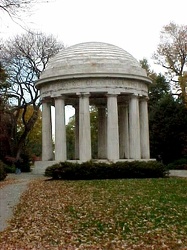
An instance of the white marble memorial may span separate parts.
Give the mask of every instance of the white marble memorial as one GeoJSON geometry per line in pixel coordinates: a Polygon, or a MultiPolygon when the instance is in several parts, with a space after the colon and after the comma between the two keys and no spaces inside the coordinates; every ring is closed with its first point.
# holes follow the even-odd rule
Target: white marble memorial
{"type": "Polygon", "coordinates": [[[65,105],[72,105],[75,109],[75,160],[82,162],[88,161],[92,159],[91,137],[90,126],[90,105],[95,105],[98,110],[98,160],[114,161],[141,160],[149,160],[150,156],[149,147],[149,132],[147,103],[148,97],[148,86],[151,82],[147,75],[145,70],[141,68],[137,60],[130,54],[124,50],[116,46],[110,44],[97,42],[88,42],[75,45],[67,48],[61,51],[51,59],[41,77],[36,83],[36,87],[40,90],[42,102],[42,161],[37,163],[34,172],[44,172],[45,168],[53,163],[67,160],[66,143],[65,118],[65,105]],[[52,151],[51,104],[55,107],[55,152],[52,151]]]}

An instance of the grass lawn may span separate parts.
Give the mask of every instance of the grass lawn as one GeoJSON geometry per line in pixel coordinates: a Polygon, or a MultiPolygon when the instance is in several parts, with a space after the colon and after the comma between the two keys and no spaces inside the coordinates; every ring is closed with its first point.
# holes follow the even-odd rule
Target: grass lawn
{"type": "Polygon", "coordinates": [[[0,249],[42,249],[129,249],[153,249],[157,250],[161,249],[182,250],[187,249],[187,179],[177,178],[168,178],[164,179],[134,179],[112,180],[74,181],[33,181],[22,197],[20,204],[16,208],[14,217],[11,221],[9,228],[0,234],[0,249]]]}

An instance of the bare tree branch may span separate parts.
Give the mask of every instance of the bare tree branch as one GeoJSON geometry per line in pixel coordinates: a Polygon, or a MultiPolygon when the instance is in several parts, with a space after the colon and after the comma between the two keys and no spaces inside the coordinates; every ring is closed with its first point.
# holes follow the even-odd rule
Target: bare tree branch
{"type": "Polygon", "coordinates": [[[0,0],[0,11],[6,12],[12,19],[17,18],[19,18],[20,12],[29,12],[35,4],[44,3],[46,3],[50,1],[44,0],[0,0]]]}

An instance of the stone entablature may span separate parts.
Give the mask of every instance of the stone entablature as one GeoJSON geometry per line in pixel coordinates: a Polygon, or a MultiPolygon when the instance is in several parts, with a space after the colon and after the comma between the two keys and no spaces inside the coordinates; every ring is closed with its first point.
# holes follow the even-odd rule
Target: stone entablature
{"type": "MultiPolygon", "coordinates": [[[[93,79],[89,78],[87,79],[62,80],[57,82],[52,83],[50,81],[49,83],[44,85],[41,90],[41,98],[52,97],[58,96],[66,94],[67,95],[75,94],[81,92],[102,93],[131,94],[133,93],[137,95],[143,96],[147,96],[148,94],[148,84],[147,86],[148,80],[146,83],[142,81],[127,79],[93,79]]],[[[151,82],[150,80],[149,83],[151,82]]]]}

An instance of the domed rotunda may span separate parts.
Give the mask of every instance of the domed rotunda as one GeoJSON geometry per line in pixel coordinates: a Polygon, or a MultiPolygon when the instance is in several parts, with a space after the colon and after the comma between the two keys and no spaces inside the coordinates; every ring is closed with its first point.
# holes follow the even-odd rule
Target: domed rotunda
{"type": "Polygon", "coordinates": [[[67,160],[66,143],[65,110],[65,105],[72,105],[75,109],[75,153],[74,160],[81,162],[92,160],[91,134],[90,127],[90,105],[93,105],[98,110],[98,145],[97,160],[117,161],[122,160],[145,160],[150,158],[149,145],[148,111],[147,107],[148,91],[148,86],[151,82],[145,71],[134,57],[124,50],[116,46],[110,44],[98,42],[86,42],[69,47],[61,51],[51,59],[41,77],[36,83],[36,87],[40,90],[42,102],[42,158],[43,166],[48,166],[56,162],[62,162],[67,160]],[[55,106],[55,153],[53,152],[52,141],[51,105],[55,106]]]}

